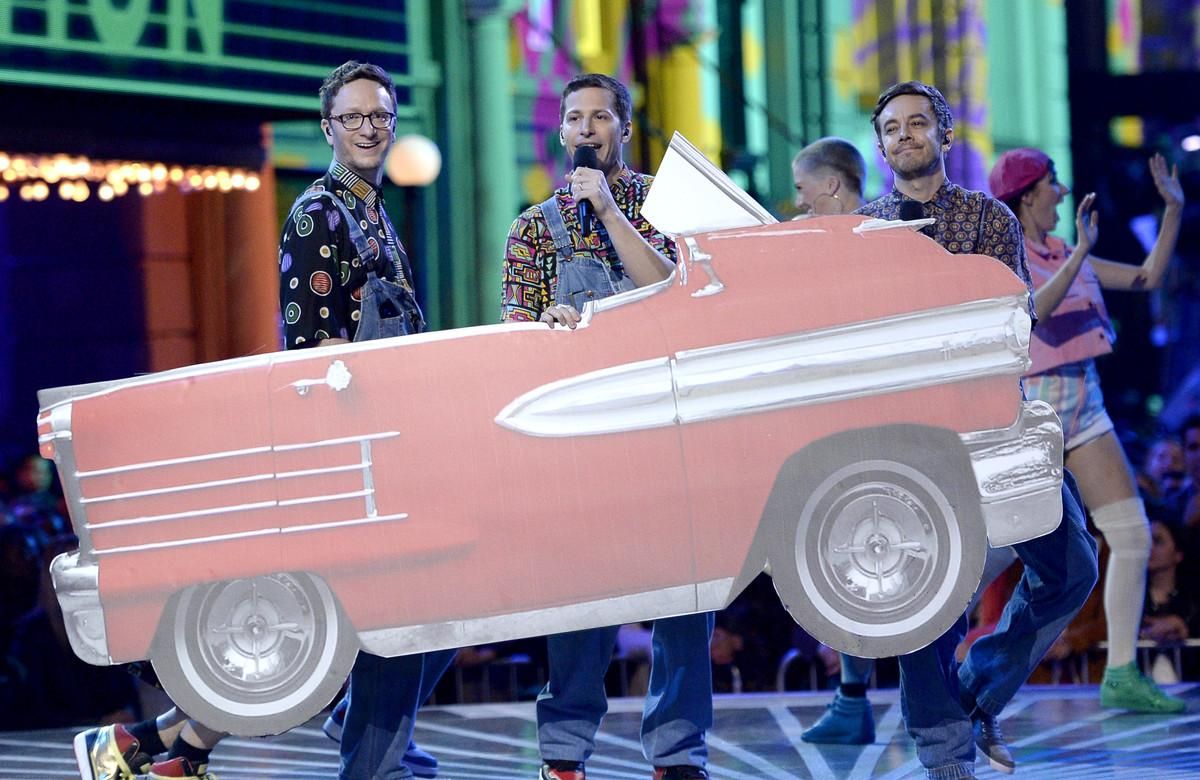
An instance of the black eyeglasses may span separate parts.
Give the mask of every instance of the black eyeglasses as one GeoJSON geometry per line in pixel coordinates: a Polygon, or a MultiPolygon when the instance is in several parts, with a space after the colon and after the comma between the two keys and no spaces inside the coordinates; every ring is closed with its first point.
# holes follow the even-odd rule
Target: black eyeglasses
{"type": "Polygon", "coordinates": [[[396,114],[384,112],[374,112],[369,114],[355,113],[347,113],[335,116],[330,116],[329,119],[338,121],[346,130],[353,131],[361,128],[365,118],[369,117],[372,126],[377,129],[390,129],[396,118],[396,114]]]}

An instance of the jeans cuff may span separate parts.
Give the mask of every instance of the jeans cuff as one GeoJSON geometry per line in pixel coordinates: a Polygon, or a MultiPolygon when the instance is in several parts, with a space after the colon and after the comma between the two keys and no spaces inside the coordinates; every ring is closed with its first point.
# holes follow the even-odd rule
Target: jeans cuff
{"type": "Polygon", "coordinates": [[[957,780],[974,777],[974,764],[959,763],[949,765],[936,768],[926,768],[926,775],[929,780],[957,780]]]}

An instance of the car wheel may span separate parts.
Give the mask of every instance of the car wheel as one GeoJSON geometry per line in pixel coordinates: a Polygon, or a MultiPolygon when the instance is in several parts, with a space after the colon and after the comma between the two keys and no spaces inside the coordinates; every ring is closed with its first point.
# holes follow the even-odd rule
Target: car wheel
{"type": "Polygon", "coordinates": [[[165,613],[152,656],[155,670],[168,694],[183,711],[212,729],[250,736],[280,733],[313,717],[337,694],[353,663],[359,643],[325,582],[306,574],[280,573],[191,587],[178,596],[165,613]]]}
{"type": "Polygon", "coordinates": [[[769,550],[770,568],[776,589],[792,617],[818,640],[839,651],[863,657],[885,657],[908,653],[926,646],[947,630],[962,614],[980,580],[987,549],[986,532],[968,459],[957,439],[927,434],[921,429],[906,429],[881,441],[843,438],[853,446],[820,448],[795,455],[780,474],[767,510],[773,538],[769,550]]]}

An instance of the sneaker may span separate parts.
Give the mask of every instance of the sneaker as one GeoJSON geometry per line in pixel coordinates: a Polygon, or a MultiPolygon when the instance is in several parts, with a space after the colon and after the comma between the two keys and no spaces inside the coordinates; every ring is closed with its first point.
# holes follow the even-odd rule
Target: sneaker
{"type": "Polygon", "coordinates": [[[76,759],[82,780],[130,780],[138,772],[145,772],[153,757],[140,751],[139,741],[122,724],[116,724],[87,730],[76,735],[73,742],[76,759]]]}
{"type": "Polygon", "coordinates": [[[706,780],[710,777],[705,769],[701,767],[690,765],[675,765],[666,767],[655,767],[653,776],[653,780],[706,780]]]}
{"type": "MultiPolygon", "coordinates": [[[[417,746],[411,738],[401,762],[418,778],[436,778],[438,773],[438,761],[435,756],[417,746]]],[[[323,732],[334,741],[340,743],[343,731],[347,707],[345,697],[338,702],[322,725],[323,732]]]]}
{"type": "Polygon", "coordinates": [[[543,763],[539,774],[539,780],[585,780],[584,764],[579,762],[550,760],[543,763]]]}
{"type": "Polygon", "coordinates": [[[1130,710],[1135,712],[1168,714],[1185,712],[1187,705],[1183,699],[1169,695],[1160,689],[1154,682],[1143,675],[1137,667],[1135,661],[1120,667],[1110,667],[1106,669],[1100,689],[1100,702],[1102,707],[1130,710]]]}
{"type": "Polygon", "coordinates": [[[812,743],[857,745],[870,744],[875,741],[875,724],[871,702],[865,697],[856,697],[844,696],[839,690],[822,716],[815,724],[801,734],[801,740],[812,743]]]}
{"type": "Polygon", "coordinates": [[[207,764],[193,765],[186,757],[177,757],[169,760],[157,762],[150,766],[147,774],[136,776],[135,780],[217,780],[216,775],[207,772],[207,764]]]}
{"type": "Polygon", "coordinates": [[[974,738],[976,744],[979,749],[987,758],[991,767],[998,772],[1005,774],[1012,774],[1015,770],[1015,760],[1007,745],[999,725],[998,719],[977,708],[972,715],[974,738]]]}

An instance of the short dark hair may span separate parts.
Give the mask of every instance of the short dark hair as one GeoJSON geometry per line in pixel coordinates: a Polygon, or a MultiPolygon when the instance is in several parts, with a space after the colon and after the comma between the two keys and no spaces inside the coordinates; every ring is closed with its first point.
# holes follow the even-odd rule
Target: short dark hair
{"type": "Polygon", "coordinates": [[[882,138],[881,130],[877,123],[877,119],[886,105],[893,99],[902,95],[914,95],[928,98],[935,114],[938,126],[939,134],[943,136],[947,130],[953,129],[953,118],[949,105],[944,96],[937,88],[919,81],[913,80],[895,84],[887,88],[880,94],[870,120],[878,139],[882,138]]]}
{"type": "Polygon", "coordinates": [[[792,163],[794,169],[802,167],[809,169],[824,168],[833,172],[861,199],[863,195],[863,185],[866,175],[866,163],[861,154],[853,144],[844,139],[836,137],[825,137],[811,143],[798,152],[792,163]]]}
{"type": "Polygon", "coordinates": [[[608,90],[613,97],[613,106],[623,126],[632,120],[632,100],[628,88],[620,81],[604,74],[595,73],[579,74],[569,80],[562,91],[560,101],[560,124],[565,116],[565,100],[571,94],[584,88],[598,88],[608,90]]]}
{"type": "Polygon", "coordinates": [[[326,77],[319,90],[322,118],[328,119],[337,93],[348,83],[360,79],[366,79],[377,82],[386,89],[395,108],[397,101],[395,85],[389,74],[382,68],[373,64],[350,60],[335,69],[326,77]]]}

